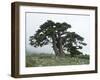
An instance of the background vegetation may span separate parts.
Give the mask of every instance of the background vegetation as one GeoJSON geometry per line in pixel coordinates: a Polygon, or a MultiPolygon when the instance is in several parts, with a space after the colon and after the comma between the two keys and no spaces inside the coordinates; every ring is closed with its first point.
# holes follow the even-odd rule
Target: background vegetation
{"type": "Polygon", "coordinates": [[[52,54],[45,54],[43,53],[39,54],[33,53],[35,54],[26,54],[26,67],[36,67],[49,66],[56,66],[69,65],[78,65],[89,64],[89,55],[79,55],[72,57],[68,54],[65,55],[65,57],[58,57],[52,54]]]}

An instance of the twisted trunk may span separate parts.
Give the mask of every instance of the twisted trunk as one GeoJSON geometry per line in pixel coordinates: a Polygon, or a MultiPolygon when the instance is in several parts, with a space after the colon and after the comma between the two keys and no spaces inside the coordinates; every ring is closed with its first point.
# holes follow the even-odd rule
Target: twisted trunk
{"type": "Polygon", "coordinates": [[[62,44],[62,40],[60,32],[58,34],[58,44],[59,52],[59,56],[63,57],[64,55],[65,57],[65,53],[63,51],[62,44]]]}
{"type": "Polygon", "coordinates": [[[61,35],[62,34],[58,33],[58,38],[56,34],[52,35],[52,39],[53,49],[55,53],[56,56],[63,57],[65,56],[65,52],[64,54],[62,46],[62,40],[61,35]]]}
{"type": "Polygon", "coordinates": [[[52,39],[53,49],[55,53],[55,54],[57,57],[59,53],[56,43],[56,36],[54,35],[53,34],[52,39]]]}

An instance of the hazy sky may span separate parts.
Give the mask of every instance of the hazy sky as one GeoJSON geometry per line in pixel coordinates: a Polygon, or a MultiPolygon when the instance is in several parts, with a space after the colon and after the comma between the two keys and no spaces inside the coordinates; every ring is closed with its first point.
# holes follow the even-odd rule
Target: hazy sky
{"type": "Polygon", "coordinates": [[[31,36],[35,34],[35,30],[36,32],[37,30],[41,24],[42,24],[48,20],[51,20],[55,22],[66,22],[72,26],[72,28],[68,30],[75,32],[83,37],[84,37],[85,40],[84,40],[87,44],[87,46],[84,46],[82,50],[82,52],[87,53],[89,54],[90,52],[90,16],[88,15],[81,15],[65,14],[56,14],[40,13],[33,13],[35,12],[31,13],[33,12],[29,13],[30,12],[26,13],[26,50],[31,53],[35,52],[36,53],[41,53],[39,52],[44,53],[54,53],[52,48],[50,44],[43,47],[36,48],[30,45],[29,44],[29,36],[31,36]]]}

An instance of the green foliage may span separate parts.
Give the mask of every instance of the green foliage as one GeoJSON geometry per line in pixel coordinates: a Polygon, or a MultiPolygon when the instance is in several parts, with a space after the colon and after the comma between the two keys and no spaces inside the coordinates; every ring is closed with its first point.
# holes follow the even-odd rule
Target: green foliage
{"type": "Polygon", "coordinates": [[[30,40],[30,45],[33,45],[35,47],[41,47],[50,43],[52,43],[54,52],[55,52],[56,56],[58,55],[59,56],[64,56],[65,52],[64,54],[64,50],[68,50],[66,51],[70,52],[71,56],[82,54],[82,52],[81,52],[77,49],[82,49],[83,47],[82,48],[83,44],[85,47],[86,43],[82,42],[84,41],[84,38],[77,34],[78,33],[68,31],[69,28],[71,28],[71,25],[65,22],[61,23],[57,22],[56,23],[50,20],[47,20],[44,24],[40,25],[40,27],[36,32],[34,36],[30,36],[29,42],[30,40]]]}

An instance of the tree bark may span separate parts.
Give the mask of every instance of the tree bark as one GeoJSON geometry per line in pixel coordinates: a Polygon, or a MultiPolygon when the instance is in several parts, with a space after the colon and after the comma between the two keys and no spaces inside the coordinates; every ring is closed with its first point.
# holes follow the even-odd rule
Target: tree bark
{"type": "Polygon", "coordinates": [[[58,56],[64,57],[65,55],[63,51],[62,44],[62,40],[60,32],[58,34],[58,44],[59,48],[58,46],[59,50],[59,55],[58,56]]]}
{"type": "Polygon", "coordinates": [[[64,54],[62,46],[62,41],[60,33],[58,33],[58,37],[54,34],[53,36],[52,34],[52,39],[53,49],[54,51],[56,56],[63,57],[65,56],[65,52],[64,54]]]}
{"type": "Polygon", "coordinates": [[[53,34],[52,39],[53,49],[55,53],[56,57],[59,53],[56,43],[56,36],[54,35],[53,34]]]}

